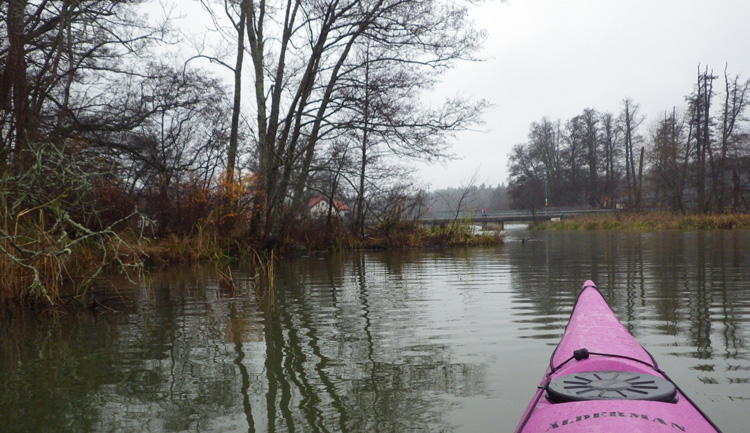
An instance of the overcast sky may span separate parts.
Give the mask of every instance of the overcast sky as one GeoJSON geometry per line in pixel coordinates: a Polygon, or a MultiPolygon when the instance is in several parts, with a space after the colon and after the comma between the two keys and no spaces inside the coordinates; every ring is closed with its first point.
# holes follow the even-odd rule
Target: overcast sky
{"type": "MultiPolygon", "coordinates": [[[[436,92],[447,95],[462,94],[487,99],[495,106],[486,112],[481,132],[465,132],[458,135],[452,150],[461,160],[420,168],[416,175],[421,183],[437,189],[466,183],[476,171],[479,184],[495,185],[507,182],[508,156],[513,145],[525,142],[530,124],[543,118],[566,121],[587,108],[618,113],[623,99],[628,97],[641,106],[641,114],[647,117],[644,127],[665,111],[684,106],[684,97],[693,91],[698,65],[706,65],[721,77],[727,63],[730,76],[739,74],[744,79],[750,78],[750,0],[508,0],[505,4],[494,1],[476,8],[473,14],[475,22],[490,33],[481,56],[487,61],[479,63],[462,63],[449,73],[436,92]]],[[[714,87],[723,87],[723,80],[714,87]]]]}

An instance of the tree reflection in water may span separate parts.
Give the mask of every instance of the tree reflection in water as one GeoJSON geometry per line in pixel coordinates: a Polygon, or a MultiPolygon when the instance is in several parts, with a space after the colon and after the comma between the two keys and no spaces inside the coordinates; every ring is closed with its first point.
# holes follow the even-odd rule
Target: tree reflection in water
{"type": "Polygon", "coordinates": [[[252,268],[241,266],[232,272],[238,289],[230,293],[217,284],[214,266],[156,272],[148,289],[126,292],[135,304],[121,314],[64,316],[54,323],[36,321],[31,315],[6,321],[0,330],[0,410],[4,415],[2,431],[318,432],[511,431],[564,327],[582,280],[595,279],[620,319],[663,366],[727,432],[741,429],[742,405],[747,399],[750,376],[750,288],[750,255],[742,253],[750,238],[748,232],[644,233],[590,232],[522,233],[527,242],[514,242],[512,234],[503,248],[410,252],[357,253],[289,259],[277,264],[273,302],[255,293],[252,268]]]}

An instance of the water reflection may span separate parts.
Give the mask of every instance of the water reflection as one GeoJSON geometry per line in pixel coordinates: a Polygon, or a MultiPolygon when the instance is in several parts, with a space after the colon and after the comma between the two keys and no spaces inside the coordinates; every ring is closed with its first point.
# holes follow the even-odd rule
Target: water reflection
{"type": "Polygon", "coordinates": [[[304,272],[292,272],[277,280],[284,295],[277,297],[276,309],[268,315],[266,326],[267,353],[266,364],[270,392],[267,399],[268,431],[443,431],[449,429],[449,422],[443,415],[448,404],[441,402],[440,394],[459,395],[476,393],[481,383],[481,366],[452,361],[450,349],[443,344],[415,338],[413,331],[423,326],[424,312],[414,306],[425,301],[425,291],[413,286],[407,275],[418,272],[423,263],[391,254],[302,259],[293,265],[304,272]]]}
{"type": "Polygon", "coordinates": [[[303,257],[277,265],[275,297],[257,296],[252,282],[255,270],[242,266],[233,271],[238,289],[228,292],[216,282],[214,267],[199,267],[155,273],[148,289],[128,292],[134,304],[120,315],[66,316],[56,324],[38,322],[32,317],[6,322],[0,331],[0,410],[4,414],[3,431],[391,432],[512,431],[561,333],[582,281],[591,278],[597,282],[618,316],[687,392],[727,431],[740,431],[741,404],[750,398],[749,289],[750,258],[741,247],[750,241],[749,232],[685,233],[617,233],[613,232],[539,233],[511,233],[504,248],[416,252],[391,252],[303,257]]]}

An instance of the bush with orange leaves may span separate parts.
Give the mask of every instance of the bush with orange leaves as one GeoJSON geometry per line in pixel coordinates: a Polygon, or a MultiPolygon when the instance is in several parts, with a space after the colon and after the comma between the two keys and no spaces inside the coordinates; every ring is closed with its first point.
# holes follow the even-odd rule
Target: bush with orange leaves
{"type": "Polygon", "coordinates": [[[212,199],[212,211],[204,221],[208,225],[215,227],[217,233],[221,238],[236,239],[246,236],[249,232],[258,192],[258,186],[257,175],[253,173],[246,174],[236,170],[231,176],[226,170],[219,175],[216,181],[216,185],[212,199]]]}

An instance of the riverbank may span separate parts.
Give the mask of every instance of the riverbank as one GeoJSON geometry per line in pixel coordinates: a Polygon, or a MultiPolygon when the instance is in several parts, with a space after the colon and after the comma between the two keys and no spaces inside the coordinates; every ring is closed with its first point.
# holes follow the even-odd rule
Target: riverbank
{"type": "Polygon", "coordinates": [[[370,250],[374,249],[433,248],[462,246],[470,247],[499,245],[503,243],[504,236],[499,225],[489,225],[481,231],[467,221],[458,220],[441,226],[423,226],[410,223],[391,231],[374,230],[372,235],[360,241],[357,249],[370,250]]]}
{"type": "Polygon", "coordinates": [[[626,230],[639,231],[662,230],[717,230],[740,229],[750,229],[750,214],[723,214],[715,215],[703,214],[685,215],[662,212],[640,213],[619,212],[614,214],[596,215],[589,215],[555,221],[543,222],[530,227],[535,230],[626,230]]]}
{"type": "Polygon", "coordinates": [[[102,232],[88,232],[83,240],[54,236],[38,227],[27,227],[16,235],[0,240],[0,246],[5,253],[0,255],[0,270],[6,277],[0,291],[0,315],[12,305],[30,305],[38,312],[57,309],[62,305],[78,305],[89,308],[98,306],[89,295],[100,286],[98,280],[110,272],[120,272],[134,282],[141,280],[145,270],[186,263],[215,262],[219,278],[226,278],[223,272],[231,261],[250,259],[258,263],[259,268],[266,269],[275,258],[315,252],[335,252],[361,250],[385,250],[500,245],[504,239],[498,226],[481,232],[467,221],[458,221],[438,227],[424,227],[414,222],[401,222],[373,227],[364,238],[356,237],[343,225],[326,225],[313,221],[305,221],[293,232],[283,250],[265,251],[257,249],[246,239],[222,237],[212,230],[197,230],[192,233],[180,236],[172,234],[161,237],[145,237],[134,234],[131,230],[116,233],[110,230],[102,232]],[[19,253],[13,256],[14,246],[19,253]]]}
{"type": "MultiPolygon", "coordinates": [[[[363,238],[355,236],[343,226],[328,227],[311,221],[303,222],[299,230],[293,232],[284,250],[276,253],[276,257],[312,252],[332,252],[362,250],[408,249],[455,247],[459,246],[468,247],[502,245],[504,237],[500,225],[489,225],[481,231],[467,221],[458,220],[441,226],[424,226],[411,222],[402,222],[386,225],[377,225],[368,230],[363,238]]],[[[141,241],[144,262],[150,267],[193,262],[240,259],[257,256],[258,252],[251,246],[236,240],[222,238],[216,235],[201,231],[190,236],[182,237],[171,235],[161,239],[146,239],[141,241]]]]}

